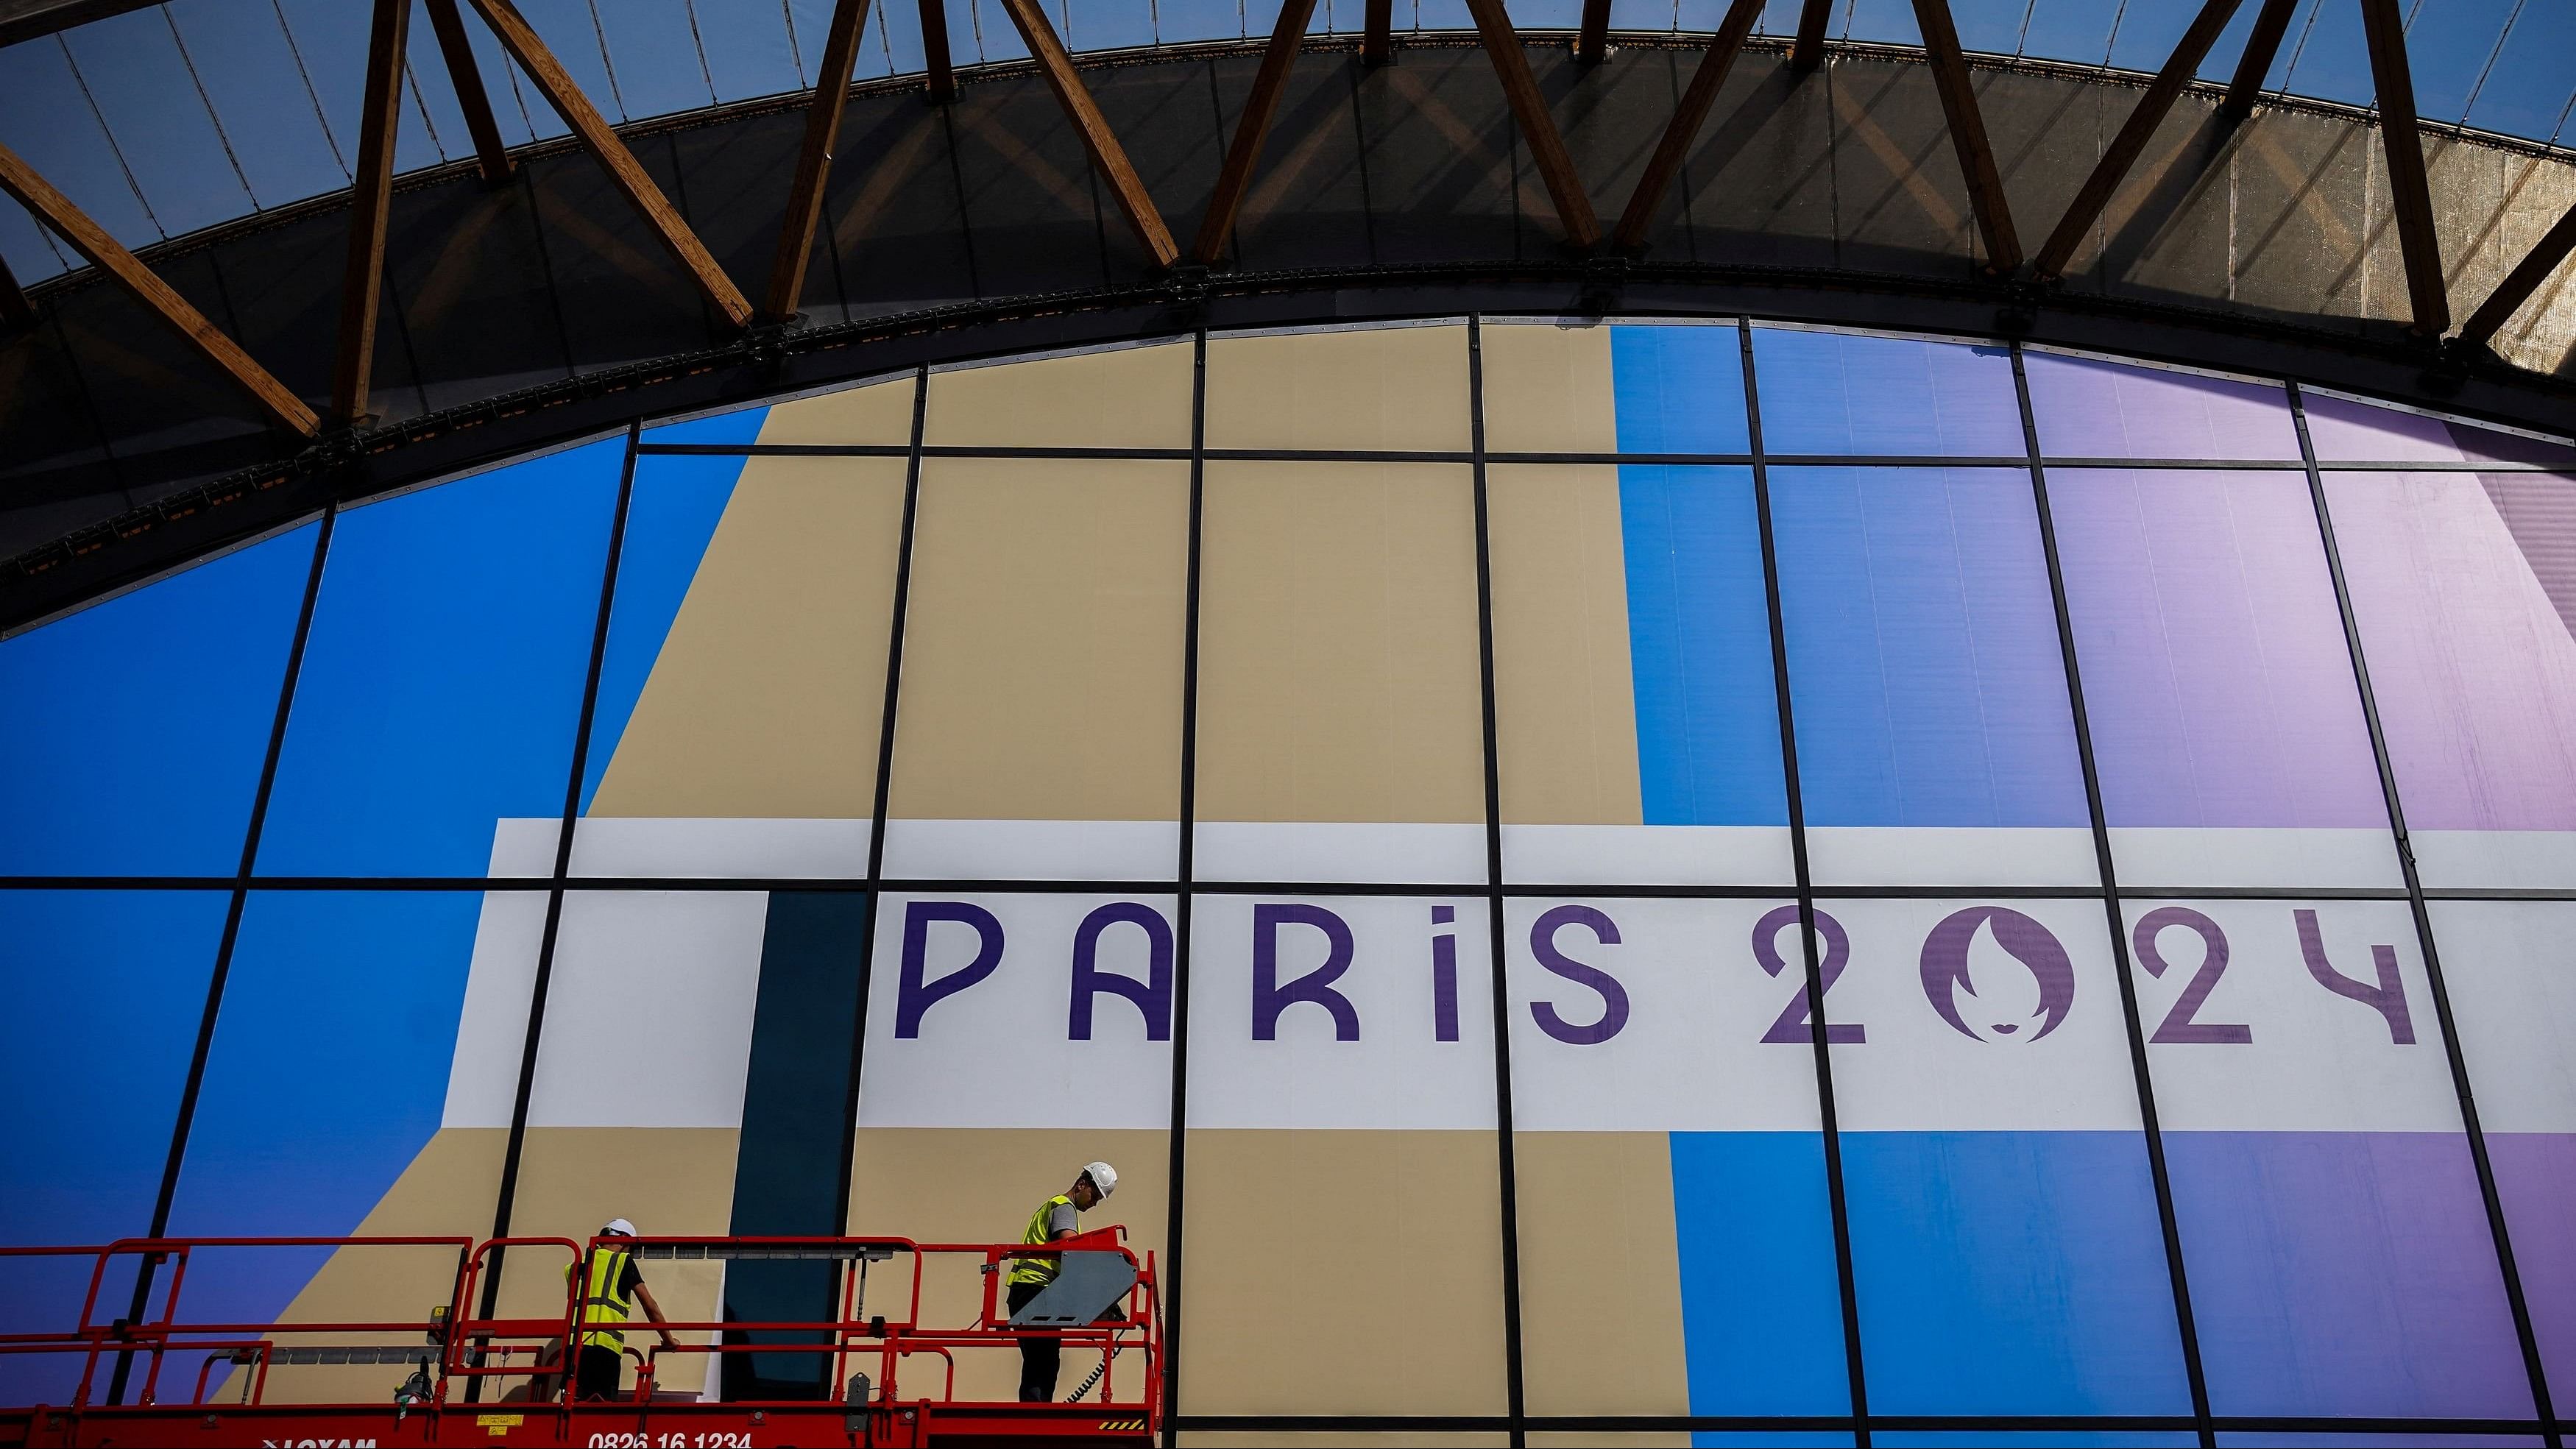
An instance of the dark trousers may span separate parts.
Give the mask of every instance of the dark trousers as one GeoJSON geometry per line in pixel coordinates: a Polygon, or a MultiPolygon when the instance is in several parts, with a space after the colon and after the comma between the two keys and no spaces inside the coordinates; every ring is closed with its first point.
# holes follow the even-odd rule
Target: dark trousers
{"type": "Polygon", "coordinates": [[[573,1399],[577,1401],[593,1399],[615,1400],[619,1395],[622,1376],[622,1357],[617,1349],[601,1345],[586,1345],[578,1351],[573,1399]]]}
{"type": "MultiPolygon", "coordinates": [[[[1059,1339],[1049,1337],[1021,1337],[1019,1346],[1023,1361],[1018,1397],[1020,1402],[1052,1402],[1060,1372],[1061,1346],[1059,1339]]],[[[1009,1311],[1015,1314],[1047,1286],[1037,1283],[1011,1283],[1008,1288],[1007,1301],[1009,1311]]]]}

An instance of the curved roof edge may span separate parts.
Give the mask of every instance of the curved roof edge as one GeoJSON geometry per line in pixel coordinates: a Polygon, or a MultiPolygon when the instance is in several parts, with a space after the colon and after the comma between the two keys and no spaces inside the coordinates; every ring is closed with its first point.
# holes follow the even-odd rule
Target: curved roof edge
{"type": "Polygon", "coordinates": [[[139,585],[204,557],[292,525],[333,504],[351,504],[647,425],[850,384],[921,366],[1184,335],[1192,331],[1304,326],[1477,314],[1591,320],[1727,316],[1962,337],[1987,337],[2260,378],[2280,378],[2521,430],[2564,437],[2576,387],[2431,369],[2404,349],[2353,346],[2290,327],[2116,304],[2035,305],[1968,284],[1944,289],[1901,277],[1747,271],[1728,280],[1640,267],[1619,273],[1546,265],[1506,272],[1443,267],[1212,279],[1206,286],[1047,297],[817,329],[559,382],[411,421],[400,441],[231,474],[0,563],[0,634],[11,633],[139,585]]]}
{"type": "MultiPolygon", "coordinates": [[[[624,425],[932,361],[1185,329],[1456,312],[1732,313],[2033,339],[2318,383],[2554,432],[2576,399],[2576,297],[2543,290],[2486,353],[2440,353],[2410,333],[2407,276],[2377,130],[2361,118],[2300,105],[2226,123],[2207,87],[2183,94],[2055,287],[1982,276],[1982,239],[1927,64],[1883,49],[1841,48],[1824,70],[1801,76],[1774,47],[1751,49],[1736,64],[1639,260],[1571,255],[1540,168],[1481,50],[1416,44],[1393,67],[1363,68],[1344,41],[1303,52],[1221,268],[1164,270],[1140,246],[1076,128],[1029,64],[988,69],[948,107],[926,107],[911,84],[858,87],[848,104],[795,329],[729,330],[585,153],[559,142],[525,150],[506,186],[487,189],[467,166],[405,180],[394,199],[371,426],[306,443],[254,420],[238,395],[116,286],[70,283],[36,289],[45,326],[0,340],[0,366],[21,380],[0,397],[0,550],[0,626],[46,614],[336,498],[358,498],[624,425]]],[[[321,205],[187,239],[150,254],[158,273],[297,395],[329,397],[345,208],[321,205]]],[[[800,104],[767,103],[668,119],[621,133],[723,270],[753,286],[767,270],[804,120],[800,104]]],[[[1078,71],[1130,156],[1148,203],[1182,229],[1204,211],[1257,52],[1224,45],[1087,58],[1078,71]]],[[[2062,213],[2136,100],[2136,86],[2027,62],[1981,69],[1976,86],[2008,206],[2034,241],[2062,213]]],[[[1637,44],[1583,69],[1559,47],[1526,51],[1595,213],[1618,216],[1700,46],[1637,44]]],[[[2436,233],[2459,312],[2475,306],[2576,197],[2576,164],[2467,140],[2432,149],[2436,233]]]]}

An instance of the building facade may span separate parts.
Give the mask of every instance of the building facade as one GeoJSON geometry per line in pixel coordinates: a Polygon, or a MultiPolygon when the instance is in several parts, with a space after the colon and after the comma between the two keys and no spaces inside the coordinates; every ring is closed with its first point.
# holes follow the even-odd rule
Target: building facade
{"type": "MultiPolygon", "coordinates": [[[[2130,1425],[2102,1442],[2193,1442],[2196,1400],[2220,1420],[2534,1421],[2534,1382],[2576,1383],[2576,1083],[2565,1048],[2576,849],[2576,527],[2567,444],[2299,387],[1967,339],[1825,331],[1763,319],[1446,318],[1335,329],[1208,333],[912,373],[619,436],[330,513],[0,644],[11,709],[5,909],[30,1037],[10,1056],[12,1161],[47,1165],[10,1211],[12,1240],[213,1234],[585,1234],[613,1215],[655,1232],[999,1238],[1093,1157],[1120,1168],[1113,1219],[1166,1267],[1184,1424],[1402,1417],[1443,1442],[1521,1418],[1540,1434],[1848,1443],[1850,1416],[2130,1425]]],[[[441,1261],[310,1249],[209,1267],[192,1287],[245,1321],[345,1319],[369,1298],[441,1296],[441,1261]]],[[[678,1318],[758,1317],[759,1286],[676,1266],[659,1292],[678,1318]]],[[[503,1287],[534,1310],[561,1286],[534,1267],[503,1287]]]]}

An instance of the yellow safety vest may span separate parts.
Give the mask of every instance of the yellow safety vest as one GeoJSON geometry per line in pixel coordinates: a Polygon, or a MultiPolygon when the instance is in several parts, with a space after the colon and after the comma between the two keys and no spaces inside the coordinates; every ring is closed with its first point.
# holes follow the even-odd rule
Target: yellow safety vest
{"type": "MultiPolygon", "coordinates": [[[[583,1305],[582,1322],[586,1325],[624,1324],[630,1316],[630,1302],[620,1290],[630,1256],[622,1250],[606,1250],[593,1253],[590,1260],[589,1290],[583,1305]]],[[[581,1334],[581,1347],[601,1346],[622,1350],[625,1341],[622,1329],[604,1328],[589,1329],[581,1334]]],[[[574,1265],[567,1264],[564,1270],[568,1284],[573,1279],[574,1265]]]]}
{"type": "MultiPolygon", "coordinates": [[[[1060,1260],[1055,1258],[1012,1259],[1014,1265],[1007,1280],[1013,1284],[1046,1284],[1058,1274],[1060,1260]]],[[[1034,1213],[1024,1233],[1023,1244],[1040,1245],[1050,1242],[1049,1220],[1058,1205],[1071,1206],[1069,1196],[1058,1194],[1046,1200],[1034,1213]]]]}

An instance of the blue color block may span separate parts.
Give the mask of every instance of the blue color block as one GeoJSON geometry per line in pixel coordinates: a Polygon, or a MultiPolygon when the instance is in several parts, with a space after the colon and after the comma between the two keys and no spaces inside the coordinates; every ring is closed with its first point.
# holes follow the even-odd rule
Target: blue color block
{"type": "Polygon", "coordinates": [[[1611,334],[1618,446],[1621,453],[1750,452],[1745,406],[1740,335],[1733,326],[1675,325],[1613,325],[1611,334]]]}
{"type": "MultiPolygon", "coordinates": [[[[742,455],[656,456],[639,459],[619,563],[612,614],[579,806],[585,814],[608,767],[747,459],[742,455]]],[[[700,442],[748,442],[757,436],[762,414],[733,414],[691,425],[702,429],[726,423],[729,436],[692,438],[700,442]]]]}
{"type": "Polygon", "coordinates": [[[1813,1133],[1672,1133],[1670,1137],[1690,1409],[1694,1415],[1832,1415],[1850,1412],[1849,1383],[1821,1135],[1813,1133]]]}
{"type": "MultiPolygon", "coordinates": [[[[756,443],[770,408],[765,405],[643,428],[638,439],[644,445],[748,446],[756,443]]],[[[651,469],[687,460],[676,456],[638,458],[638,478],[651,469]]]]}
{"type": "Polygon", "coordinates": [[[2188,1414],[2191,1406],[2174,1313],[2170,1275],[2142,1135],[2128,1132],[1851,1132],[1841,1138],[1857,1297],[1872,1410],[1894,1414],[2188,1414]]]}
{"type": "Polygon", "coordinates": [[[1787,817],[1768,613],[1749,469],[1625,465],[1620,468],[1621,508],[1643,819],[1653,825],[1786,825],[1787,817]]]}
{"type": "Polygon", "coordinates": [[[622,458],[622,438],[560,453],[351,511],[341,518],[331,549],[260,854],[263,873],[353,875],[484,875],[500,817],[561,817],[598,608],[600,584],[622,458]]]}
{"type": "Polygon", "coordinates": [[[1782,468],[1771,472],[1772,510],[1806,820],[1824,826],[2083,827],[2089,824],[2055,618],[2028,475],[2018,470],[1782,468]]]}
{"type": "MultiPolygon", "coordinates": [[[[16,1028],[0,1058],[0,1092],[16,1108],[0,1116],[0,1244],[19,1246],[97,1244],[149,1232],[230,892],[60,891],[0,891],[0,959],[10,963],[6,986],[16,1028]]],[[[0,1333],[68,1331],[77,1320],[94,1261],[86,1258],[0,1259],[0,1333]]],[[[79,1378],[79,1360],[55,1355],[0,1355],[0,1402],[65,1404],[79,1378]]],[[[122,1259],[107,1289],[104,1321],[127,1313],[131,1262],[122,1259]]]]}
{"type": "Polygon", "coordinates": [[[311,562],[317,528],[309,526],[195,567],[0,644],[0,826],[0,875],[232,875],[236,874],[311,562]]]}
{"type": "MultiPolygon", "coordinates": [[[[435,1132],[441,1119],[482,901],[475,892],[254,892],[245,911],[185,1157],[171,1227],[179,1235],[346,1235],[352,1233],[435,1132]]],[[[264,1322],[286,1306],[331,1250],[297,1250],[208,1256],[191,1269],[184,1306],[190,1318],[264,1322]]],[[[453,1224],[463,1235],[488,1230],[488,1222],[453,1224]]]]}
{"type": "Polygon", "coordinates": [[[1766,452],[1773,454],[1931,454],[2020,458],[2026,450],[2009,353],[2003,348],[1756,327],[1754,341],[1766,452]]]}

